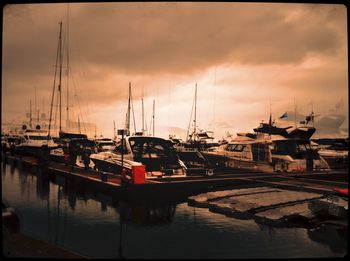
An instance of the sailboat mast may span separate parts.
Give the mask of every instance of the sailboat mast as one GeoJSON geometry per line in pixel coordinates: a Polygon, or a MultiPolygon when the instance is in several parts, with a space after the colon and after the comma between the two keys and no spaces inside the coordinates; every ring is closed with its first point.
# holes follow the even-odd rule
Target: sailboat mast
{"type": "Polygon", "coordinates": [[[194,116],[194,133],[196,133],[196,114],[197,100],[197,84],[196,82],[195,91],[195,101],[194,116]]]}
{"type": "Polygon", "coordinates": [[[32,104],[30,99],[30,128],[32,128],[32,104]]]}
{"type": "Polygon", "coordinates": [[[37,100],[36,89],[36,85],[35,87],[35,106],[34,111],[36,115],[36,123],[38,126],[39,122],[39,110],[37,108],[37,100]]]}
{"type": "Polygon", "coordinates": [[[144,105],[143,96],[142,98],[142,134],[145,130],[144,129],[144,105]]]}
{"type": "Polygon", "coordinates": [[[81,134],[81,130],[80,121],[79,114],[78,117],[78,128],[79,134],[81,134]]]}
{"type": "Polygon", "coordinates": [[[59,44],[59,81],[58,89],[59,93],[59,132],[61,132],[62,128],[62,110],[61,112],[62,102],[61,86],[62,70],[62,20],[60,23],[60,27],[59,44]]]}
{"type": "Polygon", "coordinates": [[[51,128],[52,114],[54,99],[55,89],[56,83],[57,67],[58,62],[59,58],[59,51],[60,43],[58,43],[56,59],[55,70],[53,85],[52,98],[51,97],[50,112],[49,123],[48,136],[49,139],[50,133],[51,128]]]}
{"type": "Polygon", "coordinates": [[[116,136],[116,132],[115,121],[113,121],[114,129],[114,138],[113,136],[114,140],[116,136]]]}
{"type": "Polygon", "coordinates": [[[152,115],[153,121],[153,137],[155,134],[155,100],[153,100],[153,117],[152,115]]]}
{"type": "Polygon", "coordinates": [[[131,82],[129,82],[129,91],[128,104],[128,108],[126,118],[126,124],[127,134],[131,133],[130,132],[130,119],[131,103],[131,82]]]}
{"type": "MultiPolygon", "coordinates": [[[[69,84],[69,4],[68,2],[67,9],[67,28],[66,32],[67,38],[67,42],[66,47],[67,45],[66,52],[66,67],[67,83],[66,81],[67,89],[67,104],[66,108],[67,116],[67,125],[69,124],[69,92],[68,88],[69,84]]],[[[67,127],[68,129],[68,126],[66,126],[67,127]]]]}
{"type": "Polygon", "coordinates": [[[294,99],[294,127],[297,127],[296,124],[297,126],[296,122],[296,118],[297,108],[295,98],[294,99]]]}

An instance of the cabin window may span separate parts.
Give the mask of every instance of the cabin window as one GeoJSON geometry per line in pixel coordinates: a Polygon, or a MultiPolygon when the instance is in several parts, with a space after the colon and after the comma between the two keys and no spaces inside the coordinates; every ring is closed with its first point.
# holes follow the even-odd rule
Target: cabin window
{"type": "Polygon", "coordinates": [[[268,145],[262,144],[252,144],[252,148],[253,160],[256,161],[265,161],[267,160],[268,150],[268,145]]]}
{"type": "Polygon", "coordinates": [[[153,140],[155,141],[145,140],[129,140],[131,147],[133,153],[135,158],[161,158],[168,157],[169,152],[170,154],[170,149],[167,143],[162,143],[161,141],[153,140]]]}
{"type": "Polygon", "coordinates": [[[234,151],[242,152],[245,146],[244,145],[238,144],[234,149],[234,151]]]}
{"type": "Polygon", "coordinates": [[[250,152],[250,150],[248,146],[244,146],[243,151],[244,152],[250,152]]]}

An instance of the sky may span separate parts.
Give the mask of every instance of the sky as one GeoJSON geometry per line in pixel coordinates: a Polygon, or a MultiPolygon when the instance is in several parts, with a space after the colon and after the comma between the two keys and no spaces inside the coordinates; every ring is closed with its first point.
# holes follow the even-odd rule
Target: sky
{"type": "MultiPolygon", "coordinates": [[[[117,129],[125,128],[129,83],[131,83],[136,128],[139,132],[142,127],[142,96],[144,101],[144,128],[150,130],[154,99],[155,105],[155,136],[167,137],[177,130],[186,130],[193,127],[193,108],[195,89],[197,84],[196,122],[199,129],[212,130],[218,140],[228,131],[232,133],[252,131],[263,120],[267,123],[270,113],[276,121],[285,111],[297,109],[298,113],[307,115],[312,110],[324,117],[334,109],[336,104],[341,104],[337,112],[346,115],[345,127],[348,123],[348,75],[347,24],[346,7],[339,4],[310,4],[182,2],[161,2],[155,3],[119,2],[115,3],[25,4],[11,4],[4,7],[3,13],[2,108],[2,123],[23,121],[31,106],[49,116],[55,76],[60,24],[62,20],[63,61],[62,80],[62,106],[66,108],[68,99],[69,119],[96,123],[98,134],[112,137],[115,123],[117,129]]],[[[57,108],[57,86],[56,88],[53,105],[57,108]]],[[[63,108],[62,118],[67,119],[67,112],[63,108]]]]}

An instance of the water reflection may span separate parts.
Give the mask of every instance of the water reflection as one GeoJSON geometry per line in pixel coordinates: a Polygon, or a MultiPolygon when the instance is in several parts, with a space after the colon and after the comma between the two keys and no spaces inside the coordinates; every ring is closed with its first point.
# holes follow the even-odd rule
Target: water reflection
{"type": "Polygon", "coordinates": [[[310,239],[314,241],[325,245],[329,247],[335,253],[342,253],[345,251],[343,250],[347,248],[347,227],[337,227],[330,225],[323,225],[319,227],[314,229],[308,230],[308,235],[310,239]]]}
{"type": "Polygon", "coordinates": [[[347,252],[347,232],[342,232],[343,237],[333,227],[317,230],[309,230],[293,228],[274,228],[248,220],[241,221],[218,214],[212,213],[205,209],[190,207],[185,203],[174,201],[164,201],[138,202],[123,200],[111,194],[105,194],[84,185],[76,181],[48,173],[35,168],[28,170],[5,163],[2,167],[3,174],[2,178],[3,194],[14,207],[18,207],[22,214],[20,219],[22,232],[37,238],[47,240],[62,247],[92,258],[176,258],[187,257],[191,258],[292,257],[317,257],[340,256],[347,252]]]}

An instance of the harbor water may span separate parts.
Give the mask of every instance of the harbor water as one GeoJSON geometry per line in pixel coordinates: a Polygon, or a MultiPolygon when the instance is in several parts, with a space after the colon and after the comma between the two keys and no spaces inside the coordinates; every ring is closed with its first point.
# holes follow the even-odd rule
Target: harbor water
{"type": "Polygon", "coordinates": [[[341,257],[347,255],[347,232],[330,225],[325,225],[315,228],[279,228],[257,223],[253,220],[242,220],[211,212],[207,209],[188,206],[186,200],[162,200],[161,194],[158,202],[129,202],[125,199],[119,199],[111,195],[106,195],[65,178],[42,173],[36,168],[29,170],[23,169],[20,164],[15,166],[8,163],[2,163],[2,199],[15,209],[20,221],[20,232],[33,238],[43,240],[89,258],[150,258],[154,259],[171,258],[298,258],[341,257]]]}

